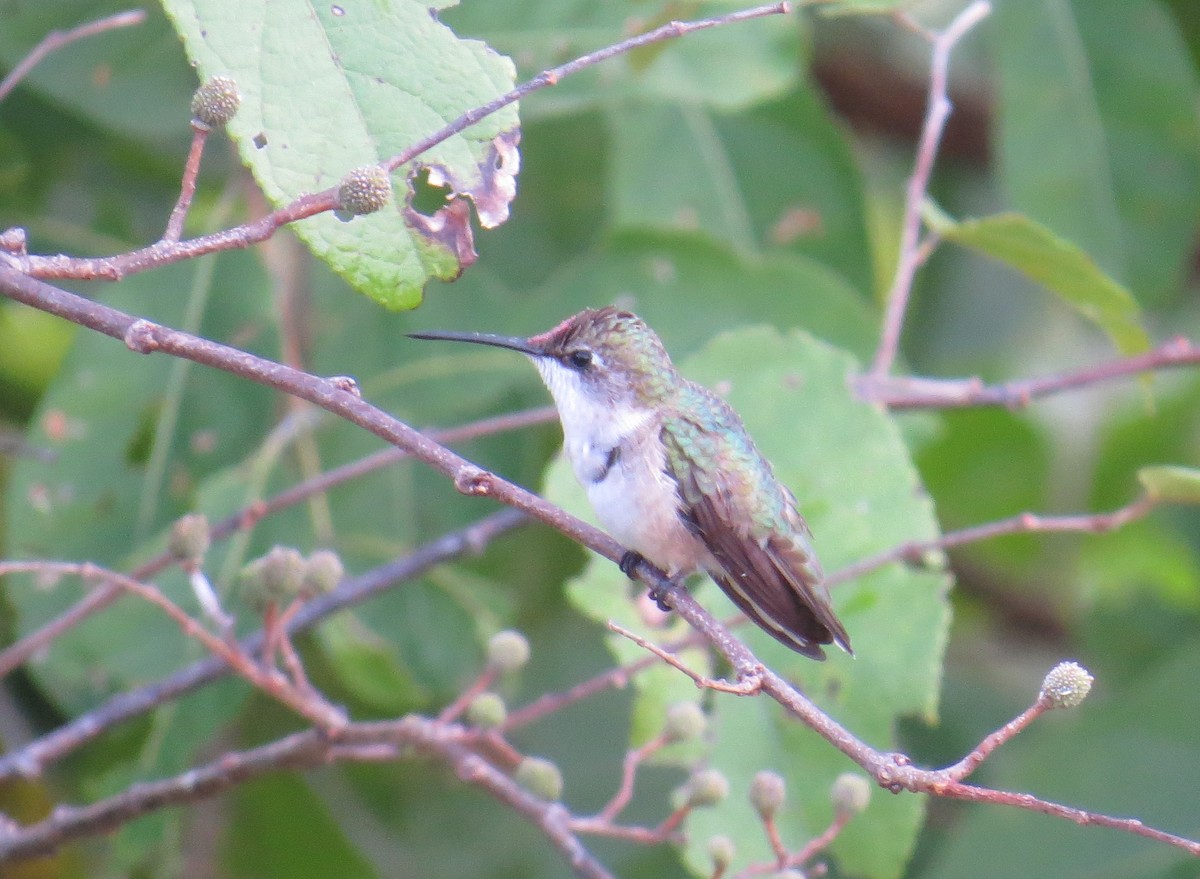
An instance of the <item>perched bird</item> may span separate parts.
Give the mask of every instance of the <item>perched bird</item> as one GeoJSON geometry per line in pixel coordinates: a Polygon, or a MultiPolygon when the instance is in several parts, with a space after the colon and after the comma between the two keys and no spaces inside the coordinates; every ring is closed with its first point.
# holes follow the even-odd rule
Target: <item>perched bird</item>
{"type": "Polygon", "coordinates": [[[621,565],[626,574],[641,556],[674,578],[704,570],[751,620],[783,644],[813,659],[824,659],[822,645],[834,643],[851,653],[849,637],[833,611],[807,525],[799,513],[794,496],[776,477],[731,407],[713,392],[679,375],[658,336],[636,315],[611,307],[584,310],[545,333],[527,338],[452,332],[412,333],[413,338],[460,341],[518,350],[530,357],[552,395],[562,424],[566,454],[603,527],[629,550],[621,565]]]}

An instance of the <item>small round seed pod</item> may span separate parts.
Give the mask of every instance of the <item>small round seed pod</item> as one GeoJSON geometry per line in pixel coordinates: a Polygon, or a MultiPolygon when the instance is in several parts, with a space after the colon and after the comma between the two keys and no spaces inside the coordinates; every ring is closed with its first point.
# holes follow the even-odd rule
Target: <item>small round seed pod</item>
{"type": "Polygon", "coordinates": [[[338,584],[344,575],[344,568],[338,555],[330,550],[318,550],[310,555],[306,560],[301,592],[306,597],[313,597],[332,591],[338,584]]]}
{"type": "Polygon", "coordinates": [[[1044,678],[1040,692],[1040,698],[1048,701],[1051,708],[1073,708],[1078,706],[1089,694],[1094,678],[1085,668],[1074,662],[1062,662],[1055,666],[1044,678]]]}
{"type": "Polygon", "coordinates": [[[713,769],[706,769],[695,773],[685,786],[685,804],[692,808],[699,808],[717,805],[728,796],[729,784],[725,776],[720,771],[713,769]]]}
{"type": "Polygon", "coordinates": [[[470,703],[466,712],[466,719],[471,725],[484,729],[494,729],[503,725],[507,716],[506,704],[501,696],[492,692],[484,692],[475,697],[470,703]]]}
{"type": "Polygon", "coordinates": [[[232,78],[225,76],[215,76],[204,83],[195,91],[191,104],[191,111],[193,119],[211,128],[222,127],[234,118],[240,105],[241,96],[236,83],[232,78]]]}
{"type": "Polygon", "coordinates": [[[487,647],[487,661],[489,665],[502,672],[509,672],[518,670],[526,665],[530,657],[530,646],[527,638],[520,632],[513,630],[505,630],[495,634],[489,639],[487,647]]]}
{"type": "Polygon", "coordinates": [[[673,705],[668,709],[663,730],[664,737],[671,743],[695,740],[704,734],[707,724],[707,718],[700,706],[692,702],[681,702],[673,705]]]}
{"type": "Polygon", "coordinates": [[[775,772],[764,770],[755,774],[750,787],[749,798],[752,805],[764,821],[772,819],[784,802],[786,795],[786,785],[782,776],[775,772]]]}
{"type": "Polygon", "coordinates": [[[338,203],[342,211],[351,215],[364,215],[379,211],[389,203],[392,195],[391,180],[386,170],[380,166],[372,165],[357,168],[346,174],[340,182],[337,194],[338,203]]]}
{"type": "Polygon", "coordinates": [[[208,520],[204,514],[195,513],[185,515],[173,523],[168,541],[168,548],[172,557],[182,562],[198,565],[211,545],[211,535],[208,520]]]}
{"type": "Polygon", "coordinates": [[[830,793],[832,803],[835,809],[840,814],[855,815],[865,810],[871,798],[871,784],[864,776],[851,772],[839,774],[831,786],[830,793]]]}
{"type": "Polygon", "coordinates": [[[526,757],[519,764],[514,776],[517,783],[539,798],[552,802],[559,801],[562,792],[563,780],[559,769],[552,761],[535,757],[526,757]]]}

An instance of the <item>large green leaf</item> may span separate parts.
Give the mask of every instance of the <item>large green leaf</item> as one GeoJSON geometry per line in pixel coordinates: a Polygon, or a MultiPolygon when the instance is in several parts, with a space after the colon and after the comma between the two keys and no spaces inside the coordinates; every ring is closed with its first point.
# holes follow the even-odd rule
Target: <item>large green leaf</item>
{"type": "Polygon", "coordinates": [[[1076,0],[1072,7],[1088,59],[1109,157],[1113,189],[1123,226],[1127,280],[1142,301],[1160,301],[1174,293],[1189,271],[1200,212],[1200,121],[1195,108],[1195,96],[1200,90],[1200,79],[1177,27],[1160,3],[1143,0],[1076,0]]]}
{"type": "MultiPolygon", "coordinates": [[[[171,0],[167,5],[191,57],[203,76],[233,76],[242,94],[242,107],[228,127],[242,157],[271,201],[277,205],[336,184],[352,168],[380,163],[464,113],[512,89],[513,65],[479,42],[460,40],[421,2],[321,4],[228,0],[171,0]]],[[[415,308],[428,278],[454,278],[465,265],[459,246],[470,246],[470,220],[443,208],[432,221],[407,206],[416,166],[435,168],[454,193],[467,194],[475,201],[481,224],[491,227],[507,219],[511,177],[516,171],[517,112],[513,105],[442,143],[403,169],[398,201],[384,210],[346,223],[327,213],[296,224],[296,231],[309,247],[358,289],[389,308],[415,308]],[[438,221],[446,223],[454,241],[426,227],[438,221]]]]}
{"type": "Polygon", "coordinates": [[[800,87],[777,101],[734,113],[719,112],[698,104],[671,104],[637,100],[614,103],[606,114],[612,142],[608,179],[611,222],[616,227],[649,227],[662,230],[699,230],[747,257],[782,249],[806,255],[834,267],[864,293],[871,288],[870,265],[862,256],[868,250],[860,174],[843,132],[834,124],[826,108],[811,90],[800,87]]]}
{"type": "Polygon", "coordinates": [[[1129,355],[1149,349],[1150,340],[1140,321],[1141,312],[1136,301],[1127,289],[1099,268],[1088,255],[1044,226],[1022,215],[1009,213],[952,224],[938,224],[937,231],[947,239],[973,248],[1016,269],[1053,292],[1109,335],[1120,352],[1129,355]]]}
{"type": "MultiPolygon", "coordinates": [[[[847,381],[856,366],[850,357],[803,334],[757,328],[725,333],[682,364],[682,372],[710,386],[728,388],[728,396],[781,479],[793,489],[811,526],[822,561],[829,571],[905,540],[933,538],[938,529],[895,424],[883,413],[854,399],[847,381]]],[[[836,654],[822,664],[803,659],[752,627],[738,630],[763,661],[797,683],[836,718],[877,748],[894,747],[893,726],[897,717],[913,714],[931,718],[936,710],[941,660],[949,622],[945,576],[890,567],[836,589],[833,600],[853,639],[857,658],[836,654]]],[[[789,806],[781,817],[784,840],[797,847],[820,832],[832,816],[827,794],[834,777],[851,767],[841,754],[808,730],[790,720],[769,700],[717,696],[713,704],[716,722],[707,763],[727,773],[734,795],[725,805],[689,817],[687,861],[700,876],[711,870],[703,846],[711,833],[730,833],[738,845],[740,864],[770,860],[760,824],[744,798],[754,771],[769,768],[784,774],[790,785],[789,806]]],[[[848,873],[879,877],[898,876],[911,852],[924,808],[919,797],[877,798],[835,846],[835,855],[848,873]]],[[[571,598],[582,611],[599,619],[615,618],[659,641],[669,640],[682,627],[648,632],[627,596],[629,585],[613,564],[595,560],[570,587],[571,598]]],[[[663,705],[695,693],[690,681],[666,668],[639,679],[634,738],[644,737],[660,722],[663,705]]],[[[566,465],[560,461],[547,476],[548,494],[575,512],[590,514],[566,465]]],[[[709,585],[699,595],[718,615],[726,615],[731,605],[709,585]]],[[[642,654],[631,642],[612,636],[613,651],[623,660],[642,654]]],[[[694,654],[685,658],[702,668],[704,661],[694,654]]]]}
{"type": "Polygon", "coordinates": [[[1048,0],[1042,3],[996,3],[991,27],[999,81],[999,123],[995,133],[1002,183],[1015,206],[1090,253],[1106,272],[1125,280],[1125,250],[1103,127],[1085,48],[1078,32],[1071,0],[1048,0]]]}
{"type": "Polygon", "coordinates": [[[1002,183],[1015,206],[1087,251],[1104,270],[1143,296],[1161,298],[1174,290],[1187,267],[1200,211],[1200,154],[1195,147],[1200,129],[1194,106],[1198,78],[1178,29],[1160,4],[1149,0],[1053,0],[1043,3],[995,3],[994,42],[999,77],[1000,123],[996,130],[1002,183]]]}

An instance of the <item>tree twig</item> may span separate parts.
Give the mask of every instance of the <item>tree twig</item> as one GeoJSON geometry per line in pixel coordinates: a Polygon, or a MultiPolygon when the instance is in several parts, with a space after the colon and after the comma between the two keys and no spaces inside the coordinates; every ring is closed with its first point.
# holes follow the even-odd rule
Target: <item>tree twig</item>
{"type": "Polygon", "coordinates": [[[0,864],[52,853],[69,841],[109,831],[137,817],[169,806],[195,802],[267,773],[318,767],[334,759],[356,760],[400,759],[407,748],[438,758],[452,768],[462,781],[485,791],[531,821],[557,847],[576,874],[587,879],[612,879],[611,874],[591,855],[570,826],[570,814],[562,805],[537,799],[462,743],[463,729],[417,716],[408,716],[395,721],[352,724],[343,729],[335,741],[315,730],[297,733],[261,747],[225,755],[212,762],[167,779],[134,784],[125,791],[83,807],[60,806],[45,820],[23,827],[10,821],[0,828],[0,864]]]}
{"type": "Polygon", "coordinates": [[[138,25],[145,20],[146,13],[140,9],[131,9],[98,19],[67,30],[50,31],[0,82],[0,101],[3,101],[16,85],[28,75],[34,67],[50,54],[73,42],[111,30],[138,25]]]}
{"type": "Polygon", "coordinates": [[[923,247],[920,239],[921,211],[937,151],[951,107],[948,95],[948,70],[952,49],[963,36],[990,12],[990,4],[985,0],[975,0],[956,16],[945,30],[934,36],[927,112],[918,144],[914,169],[907,186],[902,226],[899,258],[891,287],[887,295],[887,303],[880,341],[870,372],[874,376],[883,376],[889,372],[896,357],[915,274],[929,249],[923,247]]]}
{"type": "Polygon", "coordinates": [[[1200,347],[1185,337],[1176,337],[1142,354],[1113,360],[1093,366],[1043,377],[988,385],[978,378],[942,379],[912,376],[879,376],[868,374],[857,377],[855,386],[861,398],[883,404],[894,410],[929,408],[954,408],[1000,406],[1015,410],[1027,407],[1034,399],[1156,370],[1200,364],[1200,347]]]}

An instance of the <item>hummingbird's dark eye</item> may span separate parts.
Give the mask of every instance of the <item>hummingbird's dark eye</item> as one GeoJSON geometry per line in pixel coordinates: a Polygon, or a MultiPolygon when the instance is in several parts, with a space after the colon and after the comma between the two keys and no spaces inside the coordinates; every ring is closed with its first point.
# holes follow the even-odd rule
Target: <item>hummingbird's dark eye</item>
{"type": "Polygon", "coordinates": [[[586,369],[593,363],[593,356],[592,352],[586,349],[578,349],[569,353],[568,358],[569,364],[575,368],[582,370],[586,369]]]}

